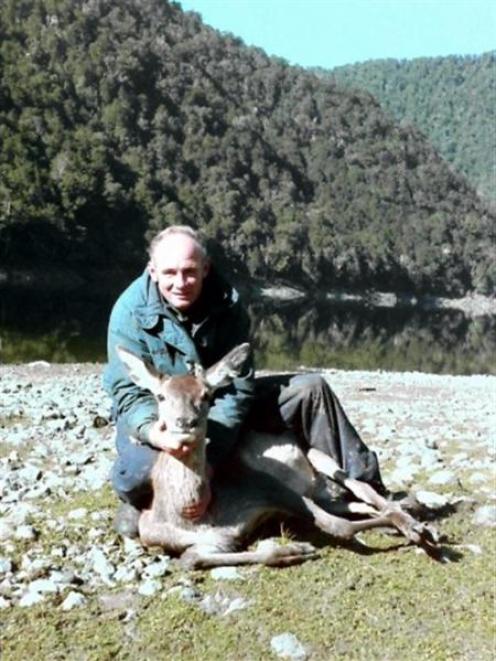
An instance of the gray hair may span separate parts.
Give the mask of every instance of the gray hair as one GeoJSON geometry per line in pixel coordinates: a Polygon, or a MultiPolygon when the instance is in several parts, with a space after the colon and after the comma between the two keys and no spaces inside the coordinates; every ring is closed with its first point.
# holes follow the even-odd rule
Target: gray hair
{"type": "Polygon", "coordinates": [[[207,259],[208,255],[203,239],[198,231],[187,225],[173,225],[166,228],[154,236],[150,242],[148,249],[148,253],[150,260],[152,259],[155,251],[159,244],[169,236],[178,235],[183,235],[192,239],[196,244],[203,259],[207,259]]]}

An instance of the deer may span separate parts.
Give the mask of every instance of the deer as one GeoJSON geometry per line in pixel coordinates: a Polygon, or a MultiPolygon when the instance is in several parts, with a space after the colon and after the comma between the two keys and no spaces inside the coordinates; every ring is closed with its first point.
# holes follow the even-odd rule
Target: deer
{"type": "Polygon", "coordinates": [[[177,450],[186,444],[189,452],[178,457],[164,451],[160,452],[152,470],[151,478],[153,493],[151,504],[140,513],[139,538],[144,547],[160,547],[168,553],[179,555],[182,566],[193,569],[252,564],[281,567],[302,562],[317,557],[316,548],[308,542],[292,541],[285,544],[262,543],[252,551],[246,546],[263,522],[278,517],[290,517],[309,522],[337,542],[351,542],[359,532],[378,527],[394,528],[411,543],[419,545],[432,553],[438,545],[438,533],[430,526],[418,521],[397,502],[386,499],[368,484],[348,476],[331,457],[313,447],[304,453],[291,431],[276,435],[246,430],[239,441],[230,466],[212,485],[213,497],[205,514],[198,520],[187,519],[181,514],[184,507],[199,500],[207,483],[206,438],[208,412],[214,393],[232,382],[240,373],[250,351],[250,344],[244,343],[234,348],[218,362],[207,369],[195,363],[191,373],[171,376],[159,373],[154,367],[123,347],[117,347],[118,355],[135,384],[153,394],[157,402],[158,418],[166,434],[166,447],[177,450]],[[353,499],[338,499],[330,493],[329,479],[344,487],[353,499]]]}

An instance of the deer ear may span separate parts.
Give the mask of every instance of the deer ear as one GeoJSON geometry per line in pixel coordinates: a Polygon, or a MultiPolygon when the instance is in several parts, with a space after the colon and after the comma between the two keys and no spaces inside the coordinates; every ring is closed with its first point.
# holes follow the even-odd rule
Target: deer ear
{"type": "Polygon", "coordinates": [[[219,361],[207,370],[205,374],[205,382],[210,388],[215,389],[229,385],[241,372],[242,368],[250,353],[250,347],[249,343],[244,343],[234,348],[225,356],[219,361]]]}
{"type": "Polygon", "coordinates": [[[160,387],[165,378],[151,365],[133,353],[121,346],[117,346],[116,349],[118,355],[125,367],[130,377],[135,384],[156,394],[160,391],[160,387]]]}

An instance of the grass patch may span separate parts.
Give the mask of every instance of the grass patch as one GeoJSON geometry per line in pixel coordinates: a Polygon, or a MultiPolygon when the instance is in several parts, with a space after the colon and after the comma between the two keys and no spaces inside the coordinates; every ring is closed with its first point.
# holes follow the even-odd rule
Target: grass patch
{"type": "MultiPolygon", "coordinates": [[[[56,600],[27,609],[13,608],[2,613],[3,654],[6,659],[155,659],[273,659],[269,640],[278,633],[291,632],[308,648],[312,660],[326,660],[342,656],[352,659],[494,659],[494,625],[495,586],[494,579],[495,535],[493,530],[472,528],[470,511],[464,509],[444,520],[442,530],[454,542],[481,546],[481,555],[460,546],[458,561],[447,564],[436,563],[412,548],[396,549],[399,539],[385,538],[376,532],[367,533],[363,539],[380,551],[362,555],[340,547],[324,547],[318,560],[281,570],[260,567],[240,569],[245,581],[216,582],[207,571],[188,574],[203,595],[221,593],[232,598],[240,596],[249,601],[249,608],[224,616],[206,614],[195,604],[165,593],[186,575],[178,568],[164,578],[162,592],[151,598],[136,596],[133,606],[136,615],[128,620],[123,608],[107,611],[94,593],[85,607],[63,613],[56,600]]],[[[107,489],[97,494],[81,494],[67,503],[57,505],[59,515],[78,507],[86,507],[91,512],[110,505],[110,494],[107,489]]],[[[123,592],[121,587],[99,592],[123,592]]]]}

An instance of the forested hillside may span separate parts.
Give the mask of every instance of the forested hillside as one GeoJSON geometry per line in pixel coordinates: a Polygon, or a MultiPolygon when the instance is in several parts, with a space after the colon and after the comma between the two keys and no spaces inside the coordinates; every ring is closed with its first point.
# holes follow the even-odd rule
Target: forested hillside
{"type": "Polygon", "coordinates": [[[496,50],[480,56],[457,56],[415,59],[410,61],[378,60],[340,67],[328,72],[320,70],[321,74],[349,87],[369,90],[398,121],[412,123],[421,129],[444,158],[450,162],[457,170],[465,174],[481,195],[496,202],[496,50]]]}
{"type": "Polygon", "coordinates": [[[304,286],[314,292],[336,287],[351,289],[374,288],[457,294],[471,290],[492,293],[496,279],[494,219],[463,177],[455,175],[416,129],[396,126],[368,93],[352,92],[277,59],[203,25],[196,14],[183,13],[179,5],[155,0],[5,0],[0,4],[0,262],[4,267],[65,266],[83,271],[114,267],[132,271],[143,262],[145,236],[172,222],[186,222],[202,228],[211,240],[217,258],[238,275],[304,286]]]}

